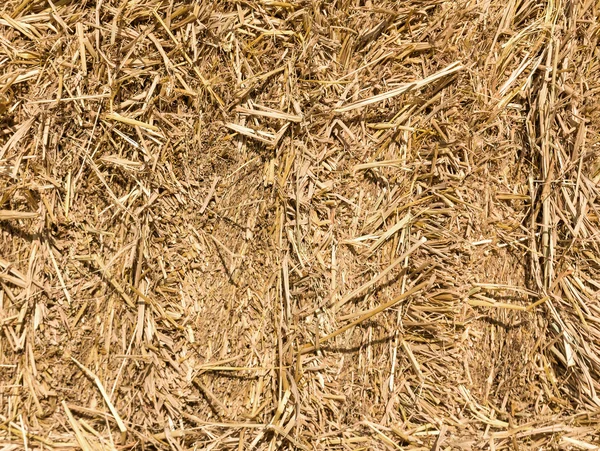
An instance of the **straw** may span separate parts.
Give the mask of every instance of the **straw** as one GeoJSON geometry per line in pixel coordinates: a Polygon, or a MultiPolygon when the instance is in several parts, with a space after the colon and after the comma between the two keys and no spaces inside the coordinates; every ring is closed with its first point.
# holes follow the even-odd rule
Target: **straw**
{"type": "Polygon", "coordinates": [[[8,0],[0,1],[0,442],[9,449],[214,450],[436,450],[593,449],[597,446],[600,405],[600,121],[599,3],[591,0],[306,1],[8,0]]]}

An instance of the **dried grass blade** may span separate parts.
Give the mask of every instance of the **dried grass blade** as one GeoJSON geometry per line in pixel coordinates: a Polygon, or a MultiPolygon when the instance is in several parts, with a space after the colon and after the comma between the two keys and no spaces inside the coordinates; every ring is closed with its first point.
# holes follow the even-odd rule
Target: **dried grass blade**
{"type": "Polygon", "coordinates": [[[335,113],[341,113],[350,111],[389,99],[405,93],[414,89],[420,89],[429,84],[439,79],[455,73],[464,69],[464,66],[457,62],[455,62],[438,72],[421,80],[410,83],[405,83],[398,87],[389,91],[345,106],[334,109],[335,113]]]}

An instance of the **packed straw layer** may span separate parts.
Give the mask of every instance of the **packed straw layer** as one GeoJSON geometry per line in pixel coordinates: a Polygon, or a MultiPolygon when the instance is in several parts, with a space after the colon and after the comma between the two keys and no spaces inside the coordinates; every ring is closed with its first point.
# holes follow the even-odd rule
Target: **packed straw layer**
{"type": "Polygon", "coordinates": [[[595,0],[299,1],[247,0],[216,1],[188,0],[5,0],[0,3],[0,443],[8,449],[419,450],[598,449],[600,400],[600,115],[599,3],[595,0]]]}

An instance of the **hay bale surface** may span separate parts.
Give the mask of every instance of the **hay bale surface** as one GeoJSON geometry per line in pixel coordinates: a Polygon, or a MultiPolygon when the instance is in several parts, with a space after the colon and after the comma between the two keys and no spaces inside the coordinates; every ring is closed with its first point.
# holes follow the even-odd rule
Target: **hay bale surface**
{"type": "Polygon", "coordinates": [[[363,1],[4,0],[0,6],[0,442],[7,449],[131,449],[296,450],[597,449],[600,400],[600,152],[598,104],[600,100],[599,3],[592,0],[522,1],[363,1]]]}

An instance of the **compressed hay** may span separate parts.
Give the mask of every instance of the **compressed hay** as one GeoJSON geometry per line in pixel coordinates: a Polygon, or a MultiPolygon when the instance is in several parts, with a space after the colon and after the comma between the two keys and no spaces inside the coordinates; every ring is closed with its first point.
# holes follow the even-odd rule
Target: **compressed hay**
{"type": "Polygon", "coordinates": [[[0,443],[16,449],[205,449],[596,449],[600,382],[600,204],[598,1],[526,1],[286,1],[6,0],[0,3],[0,443]]]}

